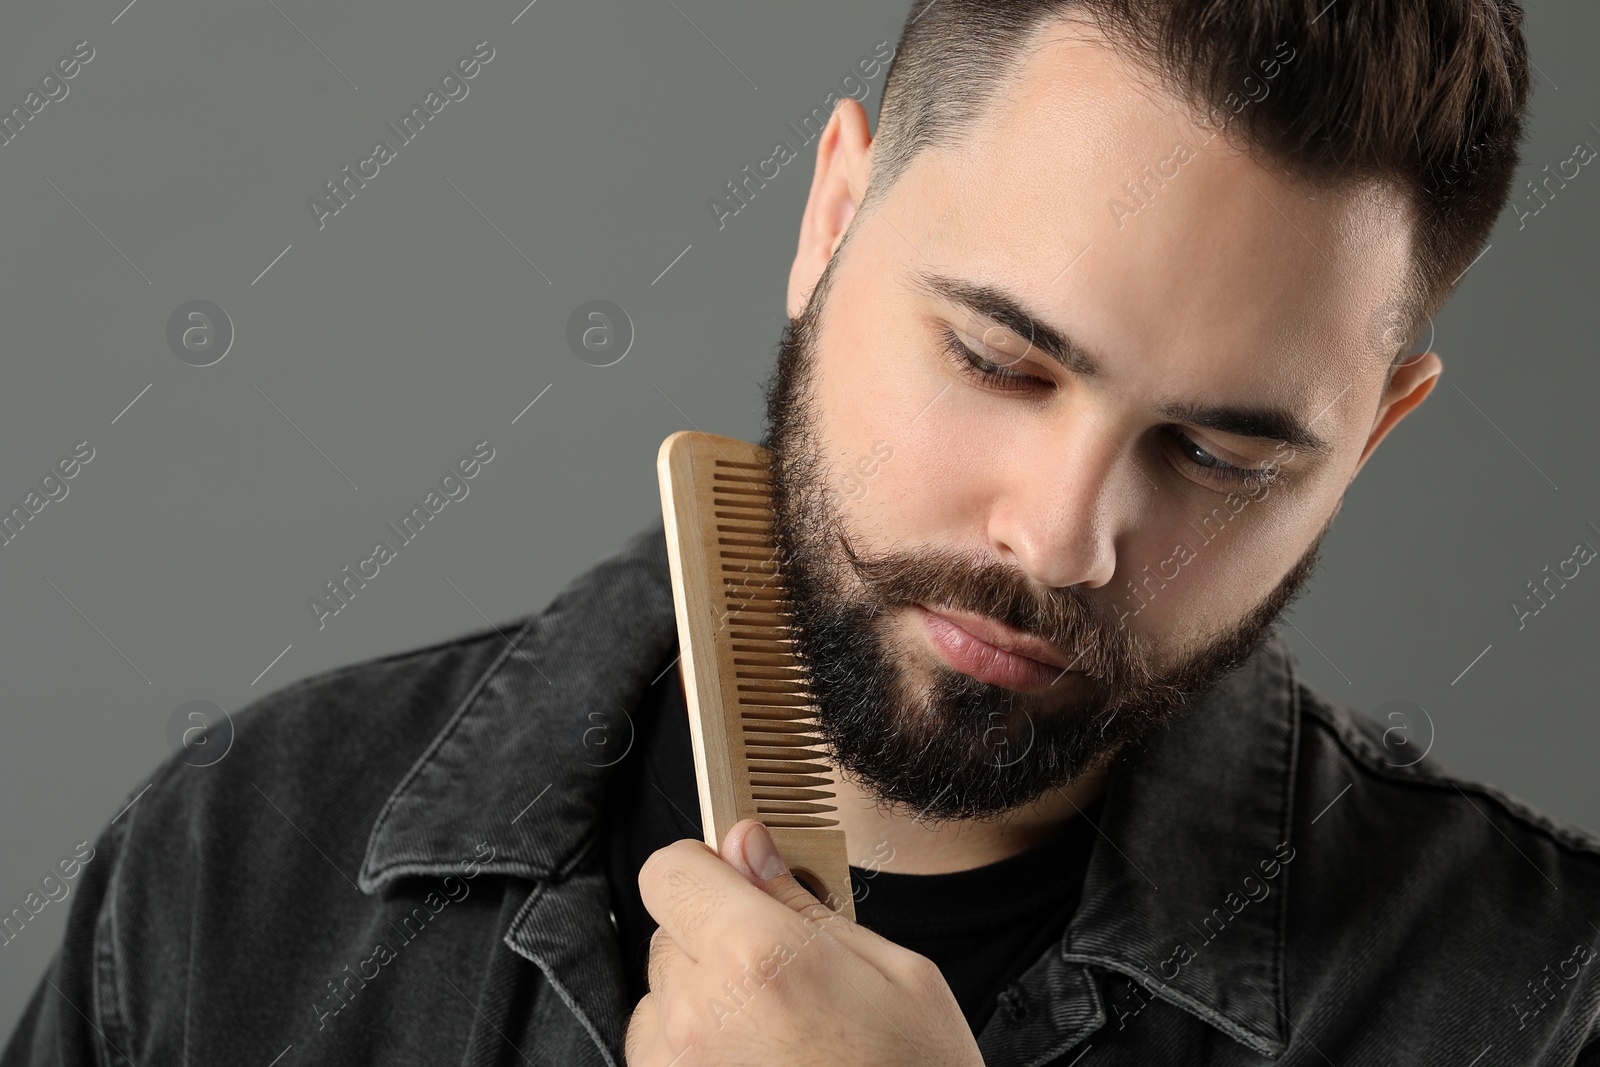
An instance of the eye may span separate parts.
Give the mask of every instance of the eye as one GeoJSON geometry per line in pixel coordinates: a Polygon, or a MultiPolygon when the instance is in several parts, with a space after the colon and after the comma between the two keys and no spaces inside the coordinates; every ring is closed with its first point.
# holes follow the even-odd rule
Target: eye
{"type": "Polygon", "coordinates": [[[1199,445],[1178,427],[1167,427],[1172,449],[1179,454],[1181,462],[1202,479],[1230,486],[1249,485],[1274,478],[1276,471],[1270,466],[1262,468],[1233,464],[1219,458],[1199,445]]]}
{"type": "Polygon", "coordinates": [[[1006,391],[1030,391],[1053,388],[1053,383],[1040,377],[1016,372],[987,359],[972,350],[949,328],[941,328],[940,333],[941,345],[960,373],[988,387],[1006,391]]]}

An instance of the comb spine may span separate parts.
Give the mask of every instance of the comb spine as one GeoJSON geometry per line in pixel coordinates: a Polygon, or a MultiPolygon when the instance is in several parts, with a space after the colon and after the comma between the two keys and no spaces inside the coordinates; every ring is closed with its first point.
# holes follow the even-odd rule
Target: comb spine
{"type": "Polygon", "coordinates": [[[695,501],[679,500],[678,491],[698,492],[692,433],[683,430],[666,438],[658,454],[658,474],[667,520],[665,524],[669,556],[681,564],[671,569],[680,652],[679,664],[687,697],[704,841],[715,851],[730,828],[742,818],[756,815],[747,776],[739,771],[744,764],[743,731],[729,729],[730,716],[724,702],[715,639],[702,641],[695,637],[694,615],[710,620],[717,615],[710,589],[714,563],[707,555],[704,537],[697,525],[695,501]]]}
{"type": "MultiPolygon", "coordinates": [[[[770,561],[770,536],[751,527],[752,511],[770,508],[766,492],[732,491],[753,498],[720,511],[712,504],[716,493],[715,465],[720,443],[742,455],[754,447],[746,443],[687,430],[669,435],[658,452],[657,468],[662,495],[675,608],[705,841],[715,852],[734,823],[744,818],[760,819],[797,877],[814,888],[827,905],[853,921],[855,913],[844,830],[823,814],[837,812],[830,774],[802,776],[804,784],[764,786],[763,793],[783,797],[784,812],[763,817],[758,809],[753,779],[769,769],[753,769],[746,747],[746,730],[754,730],[759,753],[769,759],[778,753],[759,749],[762,744],[781,744],[785,735],[808,742],[801,765],[814,760],[815,722],[802,712],[809,702],[789,698],[764,679],[791,679],[792,654],[786,639],[773,651],[765,634],[716,640],[724,622],[732,630],[744,622],[765,631],[768,616],[782,619],[782,610],[758,611],[762,601],[781,599],[774,572],[762,572],[748,583],[742,610],[729,603],[727,616],[712,626],[703,640],[694,638],[694,619],[714,620],[728,593],[723,583],[723,558],[712,558],[708,528],[726,527],[729,559],[770,561]],[[759,709],[740,698],[733,644],[742,643],[752,686],[765,692],[759,709]],[[777,658],[786,670],[773,672],[760,663],[763,657],[777,658]]],[[[765,462],[726,463],[766,474],[765,462]]]]}

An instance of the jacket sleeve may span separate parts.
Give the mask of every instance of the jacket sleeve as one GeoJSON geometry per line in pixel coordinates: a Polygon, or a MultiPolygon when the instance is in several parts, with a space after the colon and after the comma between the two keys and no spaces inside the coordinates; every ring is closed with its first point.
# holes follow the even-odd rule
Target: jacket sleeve
{"type": "Polygon", "coordinates": [[[131,1067],[131,1038],[126,1024],[122,980],[113,937],[111,892],[120,858],[121,837],[128,820],[120,817],[102,830],[72,889],[64,937],[0,1055],[0,1067],[131,1067]]]}

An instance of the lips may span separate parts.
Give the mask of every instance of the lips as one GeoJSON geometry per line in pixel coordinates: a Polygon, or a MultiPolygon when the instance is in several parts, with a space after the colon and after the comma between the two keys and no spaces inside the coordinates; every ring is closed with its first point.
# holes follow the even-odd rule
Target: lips
{"type": "Polygon", "coordinates": [[[978,680],[1017,690],[1030,690],[1049,687],[1065,673],[1069,663],[1053,648],[1037,639],[1020,634],[984,617],[950,609],[930,610],[917,603],[914,607],[928,640],[951,667],[978,680]]]}

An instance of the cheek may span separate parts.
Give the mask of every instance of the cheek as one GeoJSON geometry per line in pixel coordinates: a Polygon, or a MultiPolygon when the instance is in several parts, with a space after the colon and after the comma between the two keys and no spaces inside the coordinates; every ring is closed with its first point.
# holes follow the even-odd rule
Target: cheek
{"type": "Polygon", "coordinates": [[[955,423],[960,384],[941,369],[936,352],[918,350],[924,330],[911,320],[886,329],[882,323],[852,322],[848,315],[839,315],[836,336],[822,339],[815,383],[818,443],[824,459],[828,484],[838,492],[837,505],[857,526],[869,523],[880,527],[885,535],[912,542],[935,539],[951,525],[936,518],[963,509],[977,473],[995,459],[974,446],[993,437],[992,427],[955,423]],[[871,338],[868,344],[854,344],[852,338],[871,338]],[[878,342],[886,337],[900,339],[891,345],[878,342]]]}
{"type": "Polygon", "coordinates": [[[1136,614],[1126,620],[1130,628],[1159,642],[1164,635],[1182,641],[1186,636],[1232,627],[1276,587],[1279,581],[1299,559],[1321,526],[1321,513],[1311,504],[1289,499],[1280,491],[1246,503],[1234,514],[1219,495],[1209,511],[1201,507],[1181,512],[1169,508],[1139,525],[1137,534],[1119,549],[1117,575],[1107,589],[1112,607],[1136,614]]]}
{"type": "Polygon", "coordinates": [[[934,355],[899,352],[872,365],[865,359],[839,381],[842,387],[823,406],[832,422],[827,435],[834,485],[848,480],[860,486],[854,494],[846,490],[841,506],[856,529],[883,541],[951,546],[981,539],[986,508],[995,493],[997,473],[1005,470],[1025,444],[1009,436],[1018,424],[989,418],[971,404],[970,391],[940,368],[934,355]],[[871,475],[859,474],[858,460],[870,458],[871,475]]]}

